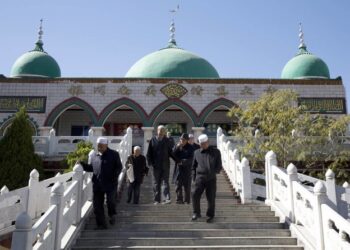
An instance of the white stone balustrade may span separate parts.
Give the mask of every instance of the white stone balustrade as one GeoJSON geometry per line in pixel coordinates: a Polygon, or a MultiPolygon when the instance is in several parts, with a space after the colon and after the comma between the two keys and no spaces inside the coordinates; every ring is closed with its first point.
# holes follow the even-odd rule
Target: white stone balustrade
{"type": "MultiPolygon", "coordinates": [[[[36,153],[41,156],[63,156],[75,150],[78,142],[83,141],[88,141],[92,142],[93,146],[96,147],[96,141],[98,137],[101,133],[99,131],[89,130],[89,136],[56,136],[55,130],[51,129],[48,135],[44,136],[33,136],[32,139],[35,149],[36,153]]],[[[109,148],[116,150],[120,150],[120,142],[123,141],[124,136],[106,136],[109,142],[109,148]]]]}
{"type": "Polygon", "coordinates": [[[304,245],[305,249],[329,250],[338,249],[350,249],[350,221],[347,219],[349,214],[350,200],[350,189],[348,183],[344,183],[343,188],[336,185],[333,172],[329,169],[326,174],[326,180],[325,181],[297,173],[297,169],[293,164],[289,164],[286,170],[277,166],[276,154],[271,151],[266,154],[265,159],[265,176],[253,173],[247,174],[248,168],[250,172],[248,159],[244,158],[240,161],[239,152],[232,147],[231,138],[226,137],[219,128],[217,134],[217,145],[222,154],[223,167],[229,178],[231,183],[240,196],[243,203],[252,202],[258,197],[266,197],[265,203],[271,206],[272,210],[280,217],[281,221],[289,224],[292,232],[304,245]],[[264,179],[266,183],[266,187],[258,186],[253,183],[256,178],[264,179]]]}
{"type": "MultiPolygon", "coordinates": [[[[29,186],[11,191],[4,187],[0,190],[0,235],[6,234],[13,231],[12,221],[16,221],[15,228],[12,239],[12,249],[17,250],[42,249],[46,250],[57,249],[63,249],[68,246],[79,230],[83,222],[88,216],[92,207],[92,189],[91,174],[84,172],[80,165],[76,165],[72,172],[56,176],[39,182],[39,174],[35,169],[30,173],[29,186]]],[[[128,155],[131,155],[132,145],[132,129],[128,127],[126,135],[121,138],[120,143],[115,143],[115,148],[117,148],[124,167],[128,155]]],[[[119,176],[118,192],[119,192],[125,176],[125,168],[119,176]]],[[[50,134],[54,137],[54,131],[50,130],[50,134]]]]}

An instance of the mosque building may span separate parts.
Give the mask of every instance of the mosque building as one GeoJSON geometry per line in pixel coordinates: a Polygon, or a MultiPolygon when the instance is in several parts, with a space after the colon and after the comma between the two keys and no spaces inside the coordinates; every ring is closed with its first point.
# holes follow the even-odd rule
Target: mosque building
{"type": "Polygon", "coordinates": [[[253,101],[258,99],[263,93],[280,89],[294,89],[300,96],[298,102],[305,105],[309,112],[338,116],[346,113],[345,89],[341,78],[331,78],[327,64],[322,59],[308,52],[300,27],[300,43],[298,52],[284,67],[280,79],[257,79],[221,78],[215,67],[203,58],[178,46],[175,39],[175,25],[172,21],[170,39],[166,47],[142,57],[131,67],[124,77],[118,78],[68,78],[62,77],[58,62],[44,50],[42,38],[43,32],[40,24],[39,37],[34,49],[20,56],[13,65],[9,77],[0,77],[0,136],[4,134],[14,118],[14,113],[25,104],[35,135],[48,135],[50,130],[54,127],[56,135],[69,136],[87,135],[91,128],[96,135],[123,135],[128,126],[133,126],[133,143],[144,146],[157,126],[163,123],[175,137],[184,132],[193,133],[197,136],[204,131],[214,138],[219,125],[228,133],[231,133],[236,123],[226,116],[228,110],[243,100],[253,101]]]}

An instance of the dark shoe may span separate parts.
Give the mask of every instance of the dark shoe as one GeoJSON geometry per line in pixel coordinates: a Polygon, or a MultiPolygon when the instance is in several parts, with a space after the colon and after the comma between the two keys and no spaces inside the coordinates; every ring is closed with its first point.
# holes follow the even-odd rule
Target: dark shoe
{"type": "Polygon", "coordinates": [[[107,229],[107,225],[98,225],[93,229],[96,230],[106,230],[107,229]]]}
{"type": "Polygon", "coordinates": [[[196,219],[201,218],[201,215],[193,214],[192,218],[190,219],[193,221],[198,220],[196,219]]]}
{"type": "Polygon", "coordinates": [[[111,216],[109,222],[112,226],[113,225],[116,223],[116,217],[115,216],[111,216]]]}
{"type": "Polygon", "coordinates": [[[212,223],[214,219],[214,217],[208,217],[206,221],[208,223],[212,223]]]}
{"type": "Polygon", "coordinates": [[[139,204],[139,202],[133,202],[133,204],[139,204]]]}
{"type": "Polygon", "coordinates": [[[130,203],[131,201],[132,200],[127,200],[127,203],[130,203]]]}
{"type": "Polygon", "coordinates": [[[175,204],[184,204],[184,202],[180,200],[175,202],[177,203],[175,204]]]}

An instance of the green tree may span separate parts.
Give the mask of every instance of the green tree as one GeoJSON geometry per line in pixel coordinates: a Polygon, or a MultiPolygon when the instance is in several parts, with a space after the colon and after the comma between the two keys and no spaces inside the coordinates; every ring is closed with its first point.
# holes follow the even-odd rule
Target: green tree
{"type": "Polygon", "coordinates": [[[22,107],[16,114],[14,120],[4,136],[0,141],[0,187],[6,185],[10,190],[22,187],[28,185],[29,175],[33,169],[37,169],[39,173],[43,173],[42,168],[42,160],[34,151],[34,147],[32,140],[33,130],[28,120],[28,116],[24,107],[22,107]]]}
{"type": "Polygon", "coordinates": [[[343,171],[349,162],[350,155],[342,143],[340,136],[344,135],[348,124],[350,120],[349,116],[345,115],[338,119],[334,119],[318,114],[311,114],[304,111],[305,107],[297,105],[298,96],[297,93],[291,90],[280,90],[272,92],[266,93],[254,102],[242,102],[240,106],[232,108],[228,114],[239,125],[236,131],[238,138],[244,142],[239,148],[242,154],[249,156],[253,168],[259,167],[264,160],[265,155],[270,149],[276,153],[279,165],[285,167],[292,161],[302,162],[312,175],[316,175],[321,172],[313,169],[323,169],[327,166],[332,168],[336,173],[339,181],[347,178],[347,171],[343,171]],[[259,133],[255,134],[258,129],[259,133]]]}
{"type": "Polygon", "coordinates": [[[71,152],[67,155],[66,160],[68,164],[69,168],[65,171],[67,172],[72,171],[72,170],[74,166],[77,161],[83,161],[87,162],[89,153],[93,148],[93,144],[90,142],[84,141],[80,141],[77,145],[77,147],[75,151],[71,152]]]}

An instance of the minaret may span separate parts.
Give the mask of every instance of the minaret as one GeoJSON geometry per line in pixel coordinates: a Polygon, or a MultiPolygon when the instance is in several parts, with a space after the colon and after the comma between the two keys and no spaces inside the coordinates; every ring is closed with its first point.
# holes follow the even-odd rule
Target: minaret
{"type": "Polygon", "coordinates": [[[177,5],[177,8],[169,11],[169,12],[173,14],[173,16],[170,26],[169,30],[170,32],[170,38],[168,42],[168,47],[177,47],[177,44],[175,38],[175,30],[176,32],[174,18],[176,13],[179,11],[179,5],[177,5]]]}

